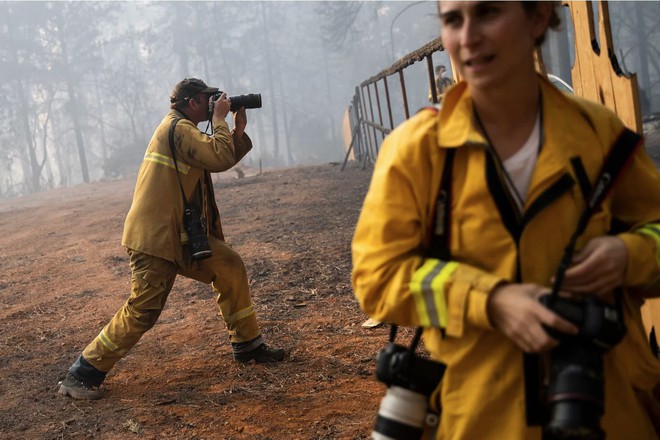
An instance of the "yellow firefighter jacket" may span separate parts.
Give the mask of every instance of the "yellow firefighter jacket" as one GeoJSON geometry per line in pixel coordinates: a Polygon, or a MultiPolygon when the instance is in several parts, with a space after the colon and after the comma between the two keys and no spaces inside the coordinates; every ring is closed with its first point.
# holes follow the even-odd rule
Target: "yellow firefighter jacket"
{"type": "MultiPolygon", "coordinates": [[[[364,311],[376,319],[405,326],[425,326],[424,342],[433,358],[449,365],[441,387],[442,414],[438,439],[540,439],[540,428],[526,426],[522,351],[491,325],[485,308],[488,294],[501,280],[549,285],[586,202],[570,160],[579,156],[590,181],[596,181],[608,149],[623,129],[622,123],[604,107],[560,93],[549,82],[542,80],[543,143],[530,185],[523,218],[507,229],[491,191],[486,171],[486,141],[473,124],[473,103],[465,83],[460,83],[446,94],[441,111],[424,110],[393,131],[383,144],[356,229],[352,247],[354,268],[351,276],[356,296],[364,311]],[[451,262],[424,259],[424,248],[429,239],[435,202],[439,188],[446,149],[455,148],[452,181],[450,238],[451,262]],[[438,274],[426,285],[417,281],[436,269],[438,274]]],[[[645,151],[639,149],[577,243],[577,251],[591,238],[608,234],[613,217],[629,226],[629,232],[620,234],[630,254],[625,277],[625,286],[659,286],[660,259],[660,176],[645,151]]],[[[640,301],[626,293],[624,303],[628,332],[623,341],[605,355],[606,409],[601,424],[610,439],[656,439],[649,417],[641,410],[633,389],[647,390],[660,381],[660,362],[652,356],[640,319],[640,301]]]]}
{"type": "Polygon", "coordinates": [[[183,255],[182,244],[188,243],[183,221],[183,199],[169,144],[169,132],[172,121],[176,118],[183,118],[176,125],[174,139],[179,176],[188,201],[196,205],[208,221],[208,232],[220,239],[224,239],[209,173],[224,171],[238,163],[253,146],[246,133],[241,140],[230,133],[227,122],[223,121],[214,128],[213,137],[203,133],[179,111],[171,110],[156,129],[148,146],[138,174],[132,205],[125,221],[122,243],[125,247],[174,262],[182,262],[183,255]]]}

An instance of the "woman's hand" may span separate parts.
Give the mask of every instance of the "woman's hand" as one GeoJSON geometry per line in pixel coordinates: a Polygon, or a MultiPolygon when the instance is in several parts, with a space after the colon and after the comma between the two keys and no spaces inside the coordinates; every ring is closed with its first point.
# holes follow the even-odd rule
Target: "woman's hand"
{"type": "Polygon", "coordinates": [[[490,320],[493,325],[525,352],[534,353],[545,351],[558,345],[558,341],[548,335],[543,326],[551,327],[563,333],[572,334],[578,334],[578,328],[570,322],[565,320],[541,304],[538,299],[543,293],[548,293],[548,289],[534,284],[503,284],[498,287],[490,294],[487,305],[487,309],[490,320]]]}
{"type": "Polygon", "coordinates": [[[623,240],[615,236],[602,236],[589,241],[585,247],[574,255],[570,266],[566,271],[561,289],[565,291],[603,295],[608,293],[623,284],[628,258],[628,251],[623,240]]]}

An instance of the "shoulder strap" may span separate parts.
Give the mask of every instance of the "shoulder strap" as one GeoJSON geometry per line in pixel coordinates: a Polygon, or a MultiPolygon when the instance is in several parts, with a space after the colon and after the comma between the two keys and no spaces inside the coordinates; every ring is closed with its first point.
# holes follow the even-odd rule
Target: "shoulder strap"
{"type": "Polygon", "coordinates": [[[181,118],[174,118],[170,126],[169,133],[169,145],[174,166],[177,171],[177,176],[178,174],[178,169],[174,144],[174,135],[175,127],[181,118]]]}
{"type": "Polygon", "coordinates": [[[455,148],[447,148],[446,152],[442,175],[431,228],[431,238],[427,252],[427,257],[448,261],[451,257],[450,246],[449,242],[451,221],[451,187],[453,171],[453,164],[455,152],[455,148]]]}
{"type": "Polygon", "coordinates": [[[174,144],[174,135],[175,127],[181,118],[174,118],[171,124],[169,131],[169,145],[171,154],[180,188],[183,200],[184,206],[187,206],[187,202],[184,190],[181,181],[178,168],[174,144]]]}
{"type": "Polygon", "coordinates": [[[557,295],[561,287],[565,272],[570,264],[577,240],[587,227],[588,221],[607,195],[609,194],[621,172],[628,163],[633,154],[641,144],[642,137],[638,134],[629,129],[625,128],[614,143],[604,162],[600,175],[594,186],[589,197],[586,201],[586,207],[579,220],[575,231],[566,249],[555,278],[552,294],[557,295]]]}
{"type": "MultiPolygon", "coordinates": [[[[642,137],[629,129],[625,129],[613,145],[604,162],[600,175],[593,188],[588,188],[586,184],[581,184],[583,195],[586,189],[590,189],[590,194],[586,198],[586,207],[581,216],[575,231],[570,240],[556,274],[551,295],[558,295],[565,273],[571,261],[577,239],[584,231],[590,218],[614,185],[616,179],[620,176],[621,172],[641,143],[642,137]]],[[[539,426],[545,423],[546,416],[542,391],[542,373],[540,355],[523,353],[523,361],[525,388],[526,418],[527,426],[539,426]]],[[[621,297],[620,291],[614,298],[620,308],[621,297]]],[[[651,347],[659,357],[658,347],[653,345],[654,337],[651,341],[651,347]]]]}
{"type": "MultiPolygon", "coordinates": [[[[444,163],[439,192],[432,222],[431,233],[431,239],[427,251],[427,257],[440,259],[446,261],[450,259],[449,240],[448,242],[449,230],[451,197],[451,184],[452,178],[453,160],[455,152],[454,147],[446,150],[445,162],[444,163]]],[[[409,350],[413,352],[418,344],[423,331],[423,327],[418,327],[409,350]]],[[[397,326],[392,323],[390,333],[390,342],[393,343],[397,332],[397,326]]],[[[441,330],[444,337],[444,329],[441,330]]]]}

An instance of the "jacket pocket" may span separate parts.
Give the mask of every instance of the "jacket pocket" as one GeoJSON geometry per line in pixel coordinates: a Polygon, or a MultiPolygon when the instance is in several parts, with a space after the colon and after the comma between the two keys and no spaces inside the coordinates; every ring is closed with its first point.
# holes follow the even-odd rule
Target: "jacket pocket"
{"type": "Polygon", "coordinates": [[[130,305],[139,310],[147,311],[148,310],[162,310],[165,305],[169,292],[168,286],[172,286],[167,274],[162,272],[148,269],[134,272],[132,278],[132,290],[131,295],[128,301],[130,305]]]}

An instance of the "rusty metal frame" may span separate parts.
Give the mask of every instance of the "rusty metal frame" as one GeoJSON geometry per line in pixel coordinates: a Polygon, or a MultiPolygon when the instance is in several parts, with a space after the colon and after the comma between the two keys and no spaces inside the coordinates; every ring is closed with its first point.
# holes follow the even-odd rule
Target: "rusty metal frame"
{"type": "Polygon", "coordinates": [[[344,162],[344,166],[356,139],[358,143],[362,141],[361,134],[364,133],[366,139],[362,159],[362,165],[365,166],[367,161],[375,162],[380,145],[385,138],[394,128],[391,98],[387,80],[389,76],[398,75],[403,104],[405,119],[410,117],[404,74],[404,70],[416,62],[426,60],[428,72],[429,86],[433,103],[437,103],[438,99],[435,82],[432,53],[445,50],[440,38],[436,38],[415,51],[403,57],[387,68],[363,82],[357,87],[353,102],[359,102],[361,108],[355,110],[362,115],[357,118],[359,126],[355,129],[361,135],[354,135],[344,162]],[[385,102],[389,119],[389,127],[384,126],[382,106],[378,89],[378,83],[382,79],[384,83],[385,102]],[[375,98],[378,114],[378,121],[375,120],[374,103],[371,96],[371,84],[374,88],[375,98]],[[380,142],[376,132],[380,132],[380,142]]]}

